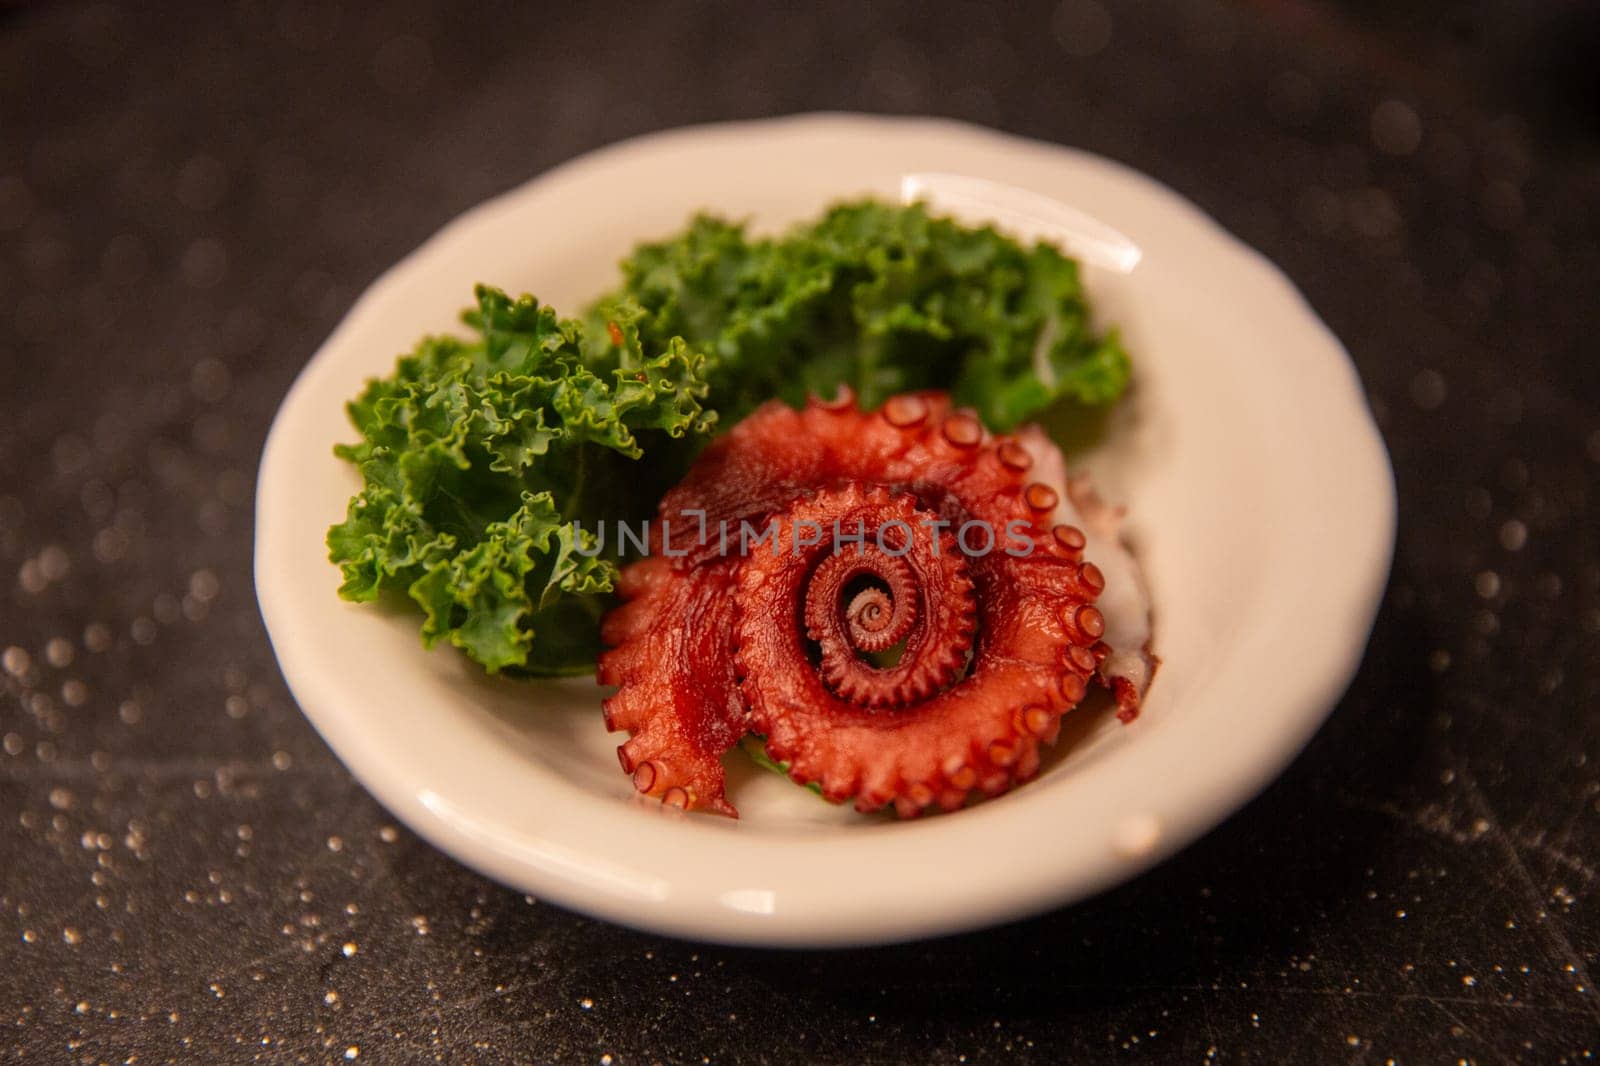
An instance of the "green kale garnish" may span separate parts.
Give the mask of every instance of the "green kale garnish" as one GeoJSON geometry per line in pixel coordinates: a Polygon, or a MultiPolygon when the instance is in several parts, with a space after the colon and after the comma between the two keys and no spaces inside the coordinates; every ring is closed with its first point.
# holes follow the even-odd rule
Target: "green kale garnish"
{"type": "Polygon", "coordinates": [[[751,239],[742,225],[701,214],[684,233],[664,242],[643,244],[623,263],[624,283],[618,294],[643,308],[638,330],[648,346],[681,337],[708,356],[709,404],[727,427],[773,396],[797,405],[810,393],[831,395],[841,383],[854,389],[863,405],[871,409],[896,392],[927,388],[948,389],[958,404],[974,407],[992,430],[1007,431],[1062,398],[1097,407],[1119,398],[1129,379],[1129,362],[1115,333],[1094,333],[1075,261],[1048,245],[1023,246],[991,228],[970,228],[922,209],[867,201],[837,205],[819,219],[776,238],[751,239]]]}
{"type": "Polygon", "coordinates": [[[593,667],[599,615],[616,577],[616,563],[577,541],[599,516],[626,514],[630,469],[644,454],[643,444],[708,433],[714,417],[704,407],[704,359],[677,339],[645,351],[635,331],[616,331],[621,340],[585,354],[583,327],[526,296],[514,301],[498,290],[479,286],[476,307],[463,316],[475,339],[429,338],[399,362],[392,377],[372,381],[347,410],[363,440],[335,450],[360,468],[364,489],[350,501],[347,518],[327,534],[331,556],[343,569],[342,597],[370,601],[386,590],[405,591],[423,609],[425,643],[447,639],[492,672],[512,665],[537,674],[581,673],[593,667]]]}
{"type": "Polygon", "coordinates": [[[795,404],[848,384],[869,409],[901,390],[941,387],[1001,432],[1063,400],[1099,407],[1116,400],[1128,383],[1128,360],[1115,335],[1093,332],[1075,262],[1048,245],[1025,247],[989,228],[971,228],[909,208],[866,201],[844,204],[778,238],[751,238],[743,226],[702,214],[676,238],[642,245],[622,264],[623,285],[597,302],[582,321],[563,319],[534,299],[479,286],[476,305],[462,316],[471,337],[429,337],[347,406],[361,440],[336,452],[358,466],[365,485],[328,537],[331,558],[343,568],[342,597],[363,602],[402,592],[421,608],[425,643],[447,640],[492,672],[508,668],[541,675],[588,672],[598,649],[598,625],[617,576],[617,545],[592,540],[600,522],[645,518],[716,427],[726,428],[773,396],[795,404]]]}

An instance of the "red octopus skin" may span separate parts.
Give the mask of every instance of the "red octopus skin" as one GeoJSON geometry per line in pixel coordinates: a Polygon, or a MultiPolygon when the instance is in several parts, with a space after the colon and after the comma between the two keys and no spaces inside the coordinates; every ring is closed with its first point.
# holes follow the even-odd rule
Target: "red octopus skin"
{"type": "Polygon", "coordinates": [[[608,727],[633,734],[618,753],[639,791],[676,805],[736,814],[726,797],[720,756],[748,731],[765,736],[769,755],[787,764],[790,777],[865,811],[891,806],[902,816],[962,806],[972,795],[997,795],[1038,772],[1041,746],[1055,741],[1061,715],[1078,703],[1109,650],[1101,639],[1105,622],[1093,604],[1103,585],[1097,569],[1082,560],[1082,531],[1052,523],[1058,493],[1029,474],[1034,460],[1013,436],[991,437],[970,412],[953,410],[947,395],[931,392],[894,396],[876,412],[861,411],[849,395],[795,409],[769,402],[712,444],[661,503],[650,556],[625,569],[620,590],[624,602],[603,622],[599,680],[619,688],[604,704],[608,727]],[[741,522],[760,531],[777,520],[776,545],[740,543],[741,522]],[[905,646],[897,664],[866,661],[891,635],[905,646]],[[996,546],[984,553],[980,526],[963,542],[960,527],[971,520],[995,530],[996,546]],[[797,520],[822,527],[820,543],[796,545],[797,520]],[[875,531],[896,521],[886,547],[875,544],[875,531]],[[866,544],[833,540],[864,528],[866,544]]]}

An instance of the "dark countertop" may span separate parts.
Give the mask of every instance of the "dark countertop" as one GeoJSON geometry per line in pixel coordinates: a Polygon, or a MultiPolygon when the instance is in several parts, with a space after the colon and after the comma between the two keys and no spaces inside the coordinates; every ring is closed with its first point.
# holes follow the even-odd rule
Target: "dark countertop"
{"type": "Polygon", "coordinates": [[[1003,1061],[1583,1062],[1600,1045],[1600,714],[1600,554],[1593,505],[1600,468],[1600,193],[1595,22],[1578,3],[1448,5],[1428,17],[1370,3],[1143,4],[1088,0],[1012,8],[842,2],[809,7],[573,5],[574,12],[243,1],[224,5],[44,4],[0,16],[0,649],[0,1047],[30,1061],[577,1061],[1003,1061]],[[947,114],[1105,153],[1169,182],[1282,265],[1353,352],[1393,454],[1402,506],[1394,579],[1360,676],[1324,730],[1275,786],[1199,844],[1127,887],[1032,922],[933,943],[827,955],[710,948],[624,931],[527,900],[461,868],[391,822],[314,735],[279,679],[255,606],[250,577],[253,470],[271,414],[303,362],[373,276],[465,207],[587,149],[660,126],[822,108],[947,114]]]}

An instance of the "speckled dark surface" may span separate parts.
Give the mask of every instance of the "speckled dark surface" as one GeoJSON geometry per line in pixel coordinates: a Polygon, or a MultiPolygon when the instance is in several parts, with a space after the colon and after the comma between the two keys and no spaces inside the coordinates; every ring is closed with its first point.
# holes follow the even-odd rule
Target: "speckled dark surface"
{"type": "Polygon", "coordinates": [[[42,5],[0,16],[0,711],[0,1051],[33,1061],[332,1061],[821,1062],[1590,1061],[1599,1043],[1600,555],[1592,503],[1600,470],[1600,172],[1595,143],[1593,23],[1573,4],[1538,4],[1538,21],[1480,3],[1431,20],[1370,5],[1067,3],[1015,8],[845,3],[783,15],[744,7],[519,9],[314,4],[42,5]],[[1109,896],[1022,925],[935,943],[834,955],[697,948],[580,919],[483,881],[392,824],[301,719],[274,666],[250,588],[253,468],[271,415],[296,371],[364,284],[461,209],[587,149],[660,126],[815,108],[944,113],[1107,153],[1173,184],[1284,266],[1353,352],[1391,447],[1403,505],[1396,572],[1362,673],[1324,731],[1266,795],[1176,860],[1109,896]]]}

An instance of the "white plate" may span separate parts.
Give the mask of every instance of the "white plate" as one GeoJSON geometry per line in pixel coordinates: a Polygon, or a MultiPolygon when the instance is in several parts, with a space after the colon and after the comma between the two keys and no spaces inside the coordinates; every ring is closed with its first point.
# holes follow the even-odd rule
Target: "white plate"
{"type": "Polygon", "coordinates": [[[1346,687],[1364,648],[1392,555],[1395,506],[1392,473],[1347,354],[1275,267],[1159,183],[1098,157],[943,121],[817,116],[666,132],[611,147],[565,165],[462,216],[369,288],[295,383],[272,428],[259,475],[256,569],[259,602],[285,676],[306,714],[355,775],[384,805],[438,847],[497,880],[578,911],[660,932],[722,942],[820,946],[892,941],[979,927],[1073,901],[1126,879],[1193,840],[1259,791],[1305,744],[1346,687]],[[359,480],[330,448],[354,436],[341,407],[425,332],[450,331],[479,279],[574,310],[615,281],[615,263],[641,238],[667,235],[704,207],[772,228],[816,214],[828,201],[867,193],[894,200],[909,172],[951,173],[1001,181],[1070,204],[1132,240],[1143,253],[1134,272],[1085,271],[1099,315],[1120,325],[1136,367],[1136,389],[1108,444],[1089,460],[1105,493],[1130,507],[1129,524],[1153,590],[1161,670],[1141,718],[1129,728],[1099,719],[1034,783],[965,811],[904,823],[862,819],[760,770],[730,771],[741,821],[669,811],[635,799],[599,716],[599,691],[586,679],[550,684],[488,679],[452,649],[421,650],[415,617],[341,602],[323,541],[359,480]]]}

